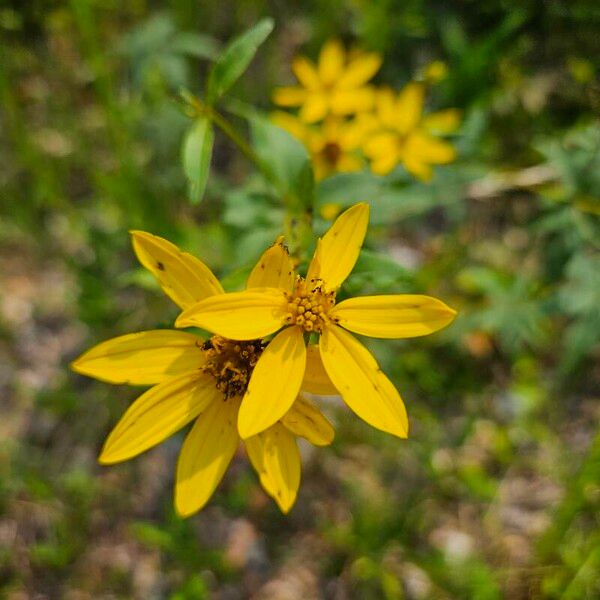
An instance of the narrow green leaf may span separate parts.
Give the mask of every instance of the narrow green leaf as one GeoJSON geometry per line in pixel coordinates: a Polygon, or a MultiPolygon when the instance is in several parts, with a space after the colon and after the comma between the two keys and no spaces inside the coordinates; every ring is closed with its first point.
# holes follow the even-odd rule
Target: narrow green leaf
{"type": "Polygon", "coordinates": [[[212,125],[206,117],[198,117],[184,138],[182,157],[184,171],[188,181],[189,191],[189,197],[192,203],[197,203],[202,199],[208,178],[213,146],[214,136],[214,131],[212,125]]]}
{"type": "Polygon", "coordinates": [[[253,58],[258,48],[270,34],[274,26],[272,18],[264,18],[254,26],[230,42],[215,63],[209,74],[207,85],[207,100],[210,105],[225,93],[245,71],[253,58]]]}
{"type": "Polygon", "coordinates": [[[171,48],[173,52],[190,55],[202,59],[209,59],[214,60],[218,57],[219,47],[216,41],[213,37],[208,35],[188,32],[182,32],[176,36],[172,43],[171,48]]]}

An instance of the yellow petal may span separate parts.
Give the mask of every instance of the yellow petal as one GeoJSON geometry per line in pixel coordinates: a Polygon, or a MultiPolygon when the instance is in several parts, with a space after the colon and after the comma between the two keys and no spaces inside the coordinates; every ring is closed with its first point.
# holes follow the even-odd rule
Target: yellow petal
{"type": "Polygon", "coordinates": [[[253,467],[259,476],[260,482],[265,491],[273,498],[275,495],[275,485],[271,480],[264,466],[264,432],[263,432],[244,440],[244,445],[248,457],[253,467]]]}
{"type": "Polygon", "coordinates": [[[212,404],[197,420],[184,442],[178,459],[175,490],[175,505],[177,513],[183,517],[189,516],[202,508],[208,501],[222,478],[234,455],[239,443],[239,438],[236,428],[236,418],[238,403],[231,399],[226,402],[221,399],[212,404]]]}
{"type": "Polygon", "coordinates": [[[377,159],[372,159],[371,166],[371,170],[374,174],[384,176],[388,174],[395,168],[399,161],[399,156],[397,152],[394,152],[377,159]]]}
{"type": "Polygon", "coordinates": [[[417,133],[409,137],[406,143],[405,156],[410,157],[423,162],[433,164],[445,164],[453,161],[456,157],[456,153],[452,145],[447,142],[422,133],[417,133]]]}
{"type": "Polygon", "coordinates": [[[342,147],[348,150],[352,150],[361,146],[373,134],[380,130],[381,125],[377,119],[371,114],[365,114],[363,113],[354,118],[352,122],[347,124],[344,130],[344,135],[342,139],[342,147]]]}
{"type": "Polygon", "coordinates": [[[168,380],[148,390],[132,404],[112,431],[105,442],[99,461],[103,464],[117,463],[133,457],[161,442],[192,420],[209,405],[221,396],[214,384],[214,380],[207,375],[192,373],[168,380]]]}
{"type": "Polygon", "coordinates": [[[305,286],[308,290],[312,289],[320,277],[322,256],[323,240],[319,238],[317,241],[314,253],[311,262],[310,262],[305,280],[305,286]]]}
{"type": "Polygon", "coordinates": [[[241,405],[238,420],[239,435],[244,439],[263,431],[282,417],[291,407],[300,389],[306,366],[306,348],[301,328],[294,326],[283,330],[268,344],[255,367],[241,405]]]}
{"type": "Polygon", "coordinates": [[[259,475],[261,484],[265,490],[277,503],[283,513],[288,513],[296,499],[300,483],[301,461],[300,455],[294,435],[278,423],[261,433],[245,440],[246,449],[251,462],[259,475]]]}
{"type": "Polygon", "coordinates": [[[71,364],[71,368],[78,373],[114,384],[147,385],[158,383],[168,378],[197,370],[204,362],[205,356],[201,349],[202,340],[196,336],[191,334],[172,330],[155,330],[121,336],[98,344],[83,354],[71,364]]]}
{"type": "Polygon", "coordinates": [[[357,119],[350,123],[345,124],[339,136],[339,143],[342,149],[349,151],[355,150],[359,148],[367,136],[373,132],[373,125],[372,116],[357,119]]]}
{"type": "Polygon", "coordinates": [[[361,53],[359,56],[349,62],[343,74],[338,81],[338,85],[342,87],[353,88],[364,84],[370,80],[380,68],[382,61],[381,56],[375,53],[361,53]]]}
{"type": "Polygon", "coordinates": [[[375,159],[388,157],[392,155],[397,156],[398,141],[398,137],[396,134],[389,132],[381,132],[369,136],[365,141],[363,146],[365,154],[369,157],[375,159]]]}
{"type": "MultiPolygon", "coordinates": [[[[430,165],[424,162],[420,159],[418,159],[413,156],[406,156],[403,162],[406,170],[419,180],[426,182],[430,181],[433,175],[433,171],[430,165]]],[[[375,168],[373,164],[373,169],[375,173],[375,168]]]]}
{"type": "Polygon", "coordinates": [[[327,96],[319,91],[308,95],[300,111],[299,115],[302,120],[307,123],[314,123],[324,118],[327,114],[329,108],[329,104],[327,96]]]}
{"type": "Polygon", "coordinates": [[[283,242],[284,238],[281,235],[276,241],[268,250],[264,252],[257,264],[252,271],[247,282],[247,288],[277,288],[291,292],[295,282],[294,262],[283,242]]]}
{"type": "Polygon", "coordinates": [[[322,395],[339,395],[339,393],[331,381],[323,365],[318,346],[314,345],[307,345],[307,357],[306,368],[303,381],[301,387],[302,390],[313,394],[322,395]]]}
{"type": "Polygon", "coordinates": [[[403,402],[398,392],[388,378],[384,375],[376,361],[367,349],[349,333],[337,326],[327,326],[320,339],[320,349],[326,371],[348,405],[359,417],[374,427],[402,438],[406,438],[408,434],[408,419],[403,402]]]}
{"type": "Polygon", "coordinates": [[[330,175],[332,171],[331,165],[320,154],[312,156],[314,176],[315,176],[315,181],[319,182],[330,175]]]}
{"type": "Polygon", "coordinates": [[[459,127],[461,118],[461,111],[457,109],[448,109],[425,116],[422,120],[422,124],[423,128],[440,133],[452,133],[459,127]]]}
{"type": "Polygon", "coordinates": [[[342,206],[336,203],[326,203],[321,206],[320,210],[320,214],[325,220],[330,221],[334,220],[341,212],[342,206]]]}
{"type": "Polygon", "coordinates": [[[388,295],[357,297],[345,300],[336,305],[329,313],[332,319],[339,325],[349,330],[362,335],[381,338],[404,338],[428,335],[448,325],[456,317],[456,312],[441,301],[435,298],[423,295],[388,295]]]}
{"type": "Polygon", "coordinates": [[[325,446],[331,444],[335,436],[335,432],[331,424],[316,406],[301,394],[300,394],[290,410],[281,418],[281,423],[295,435],[303,437],[316,446],[325,446]]]}
{"type": "Polygon", "coordinates": [[[341,214],[322,238],[321,249],[319,276],[325,283],[325,287],[332,290],[340,286],[352,270],[358,258],[366,233],[369,216],[369,206],[364,203],[358,203],[341,214]]]}
{"type": "Polygon", "coordinates": [[[321,127],[321,130],[324,144],[329,143],[337,143],[343,129],[343,122],[341,119],[334,117],[330,117],[325,120],[321,127]]]}
{"type": "Polygon", "coordinates": [[[318,74],[322,83],[330,85],[336,83],[343,73],[345,57],[345,52],[341,43],[337,40],[330,40],[322,48],[319,56],[318,67],[318,74]]]}
{"type": "Polygon", "coordinates": [[[424,101],[425,88],[421,83],[413,82],[406,85],[398,95],[396,103],[394,120],[396,128],[400,133],[404,134],[408,133],[417,126],[421,118],[424,101]]]}
{"type": "Polygon", "coordinates": [[[359,157],[352,155],[347,154],[340,157],[337,164],[337,171],[341,173],[346,173],[358,171],[363,168],[363,162],[359,157]]]}
{"type": "Polygon", "coordinates": [[[372,87],[366,86],[358,89],[338,89],[333,92],[331,98],[331,105],[332,111],[337,115],[347,115],[372,110],[375,99],[375,93],[372,87]]]}
{"type": "Polygon", "coordinates": [[[321,82],[315,66],[310,60],[302,56],[299,56],[294,59],[292,63],[292,70],[300,83],[306,88],[310,90],[314,90],[321,87],[321,82]]]}
{"type": "Polygon", "coordinates": [[[160,237],[141,231],[131,231],[134,250],[141,264],[149,270],[157,279],[165,293],[177,304],[184,309],[203,299],[213,295],[223,293],[222,287],[214,275],[204,263],[192,255],[183,252],[172,243],[160,237]]]}
{"type": "Polygon", "coordinates": [[[396,93],[390,88],[380,88],[376,91],[375,104],[376,113],[382,125],[389,127],[393,127],[395,122],[396,110],[396,93]]]}
{"type": "Polygon", "coordinates": [[[271,114],[271,119],[275,124],[289,132],[295,137],[304,143],[307,143],[310,137],[310,131],[307,125],[293,115],[282,111],[277,111],[271,114]]]}
{"type": "Polygon", "coordinates": [[[205,299],[181,313],[175,323],[176,327],[186,327],[195,326],[218,334],[229,339],[240,340],[249,340],[263,337],[276,331],[283,325],[287,307],[287,301],[282,290],[271,288],[257,288],[251,290],[218,295],[205,299]]]}
{"type": "Polygon", "coordinates": [[[305,100],[308,92],[303,88],[299,87],[281,87],[275,89],[273,93],[273,101],[276,105],[288,107],[300,106],[305,100]]]}

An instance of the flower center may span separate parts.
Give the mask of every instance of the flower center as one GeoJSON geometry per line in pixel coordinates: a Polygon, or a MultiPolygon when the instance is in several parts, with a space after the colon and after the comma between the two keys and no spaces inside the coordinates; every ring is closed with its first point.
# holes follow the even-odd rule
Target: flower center
{"type": "Polygon", "coordinates": [[[285,323],[288,325],[296,325],[301,327],[307,332],[316,332],[321,333],[325,322],[327,321],[327,313],[335,305],[335,291],[325,292],[322,286],[323,282],[320,280],[312,280],[308,282],[303,278],[299,277],[296,285],[296,289],[294,293],[286,293],[288,304],[288,311],[285,316],[285,323]]]}
{"type": "Polygon", "coordinates": [[[266,346],[266,342],[261,340],[241,341],[230,340],[216,335],[204,342],[202,348],[205,352],[207,359],[201,370],[214,377],[217,389],[222,392],[226,400],[235,396],[243,396],[246,391],[252,372],[259,358],[266,346]]]}
{"type": "Polygon", "coordinates": [[[322,150],[322,154],[328,164],[335,167],[340,159],[342,152],[341,148],[338,143],[334,142],[327,142],[322,150]]]}

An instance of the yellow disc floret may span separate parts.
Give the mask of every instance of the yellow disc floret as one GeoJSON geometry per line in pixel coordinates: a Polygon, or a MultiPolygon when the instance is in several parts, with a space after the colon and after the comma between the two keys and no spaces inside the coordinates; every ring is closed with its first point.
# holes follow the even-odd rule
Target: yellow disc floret
{"type": "Polygon", "coordinates": [[[255,366],[266,345],[263,340],[239,341],[231,340],[215,335],[205,342],[202,347],[206,355],[207,360],[201,369],[215,378],[217,389],[222,392],[226,400],[236,396],[243,396],[246,391],[250,377],[255,366]]]}
{"type": "Polygon", "coordinates": [[[324,325],[328,319],[328,313],[335,303],[335,291],[324,291],[322,281],[314,279],[307,281],[303,278],[299,277],[296,284],[294,293],[286,293],[288,301],[288,311],[285,316],[285,323],[288,325],[296,325],[301,327],[308,333],[314,332],[321,333],[324,325]]]}

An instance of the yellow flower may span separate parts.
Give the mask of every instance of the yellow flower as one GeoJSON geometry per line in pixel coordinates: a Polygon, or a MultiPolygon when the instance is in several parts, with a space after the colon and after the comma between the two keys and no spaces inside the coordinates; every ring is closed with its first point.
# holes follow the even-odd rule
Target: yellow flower
{"type": "Polygon", "coordinates": [[[288,107],[300,107],[300,118],[304,121],[311,123],[318,121],[329,115],[347,115],[372,109],[374,92],[371,86],[366,85],[378,70],[381,64],[381,58],[378,54],[359,51],[346,53],[341,43],[336,40],[331,40],[324,45],[321,51],[317,66],[305,57],[299,56],[293,61],[292,69],[301,86],[276,88],[273,99],[276,105],[288,107]]]}
{"type": "Polygon", "coordinates": [[[447,142],[436,138],[433,134],[441,134],[450,133],[458,127],[460,119],[459,111],[450,109],[423,116],[425,85],[414,82],[409,84],[398,94],[389,89],[378,89],[374,114],[362,116],[363,127],[371,132],[363,146],[364,153],[370,159],[372,171],[377,174],[384,175],[392,171],[396,165],[402,163],[409,172],[419,179],[427,182],[432,176],[432,165],[450,163],[457,157],[453,146],[447,142]]]}
{"type": "Polygon", "coordinates": [[[434,60],[426,65],[423,71],[423,76],[425,80],[429,83],[435,84],[442,80],[446,78],[448,74],[448,69],[447,64],[440,60],[434,60]]]}
{"type": "MultiPolygon", "coordinates": [[[[158,444],[190,422],[196,420],[183,444],[178,460],[175,489],[175,508],[180,515],[187,516],[201,509],[209,500],[237,450],[240,441],[237,429],[238,411],[253,369],[270,344],[262,339],[231,340],[217,335],[205,341],[194,334],[173,330],[153,330],[121,336],[99,344],[73,362],[72,367],[77,372],[109,383],[153,386],[133,403],[107,438],[99,459],[102,464],[112,464],[127,460],[158,444]]],[[[300,481],[301,462],[295,436],[302,436],[317,446],[331,443],[334,433],[330,423],[308,399],[299,393],[281,417],[260,433],[245,440],[246,451],[265,489],[275,500],[283,512],[288,512],[295,501],[300,481]]],[[[155,275],[164,291],[184,310],[204,299],[225,295],[219,281],[199,259],[181,251],[168,241],[148,233],[132,232],[134,249],[141,263],[155,275]]],[[[248,279],[247,289],[273,284],[272,271],[287,261],[287,253],[280,242],[266,252],[248,279]]],[[[331,393],[331,385],[320,362],[318,350],[313,347],[308,350],[309,358],[303,389],[315,393],[331,393]]]]}
{"type": "Polygon", "coordinates": [[[361,169],[364,164],[359,152],[363,134],[363,127],[356,122],[346,121],[339,118],[329,117],[323,123],[313,126],[307,125],[295,116],[282,112],[276,112],[271,119],[278,125],[290,133],[305,145],[311,156],[316,180],[319,181],[332,174],[357,171],[361,169]]]}
{"type": "Polygon", "coordinates": [[[262,354],[251,377],[238,417],[238,429],[242,438],[248,438],[268,428],[290,409],[300,388],[308,364],[305,337],[315,334],[319,336],[319,352],[327,375],[343,399],[354,412],[372,426],[400,437],[408,437],[408,421],[404,405],[399,394],[367,349],[348,332],[383,338],[404,338],[426,335],[448,325],[457,314],[440,300],[422,295],[388,295],[351,298],[336,304],[336,292],[352,270],[358,257],[367,229],[369,208],[366,204],[357,204],[340,215],[318,244],[305,278],[296,276],[291,259],[284,261],[272,272],[271,281],[263,288],[210,297],[185,310],[176,321],[176,327],[196,326],[234,339],[251,339],[276,334],[262,354]]]}

